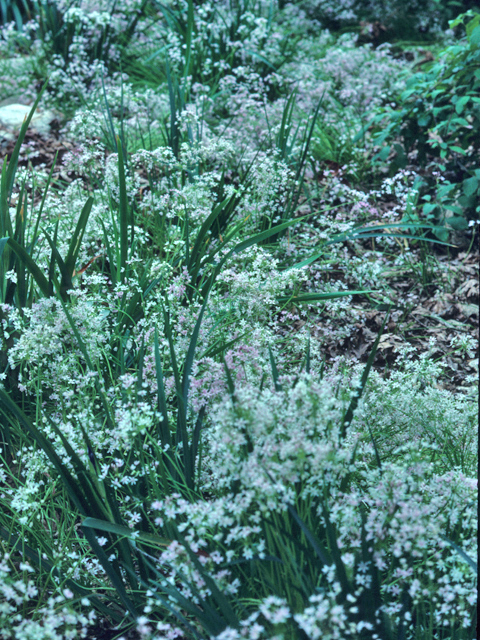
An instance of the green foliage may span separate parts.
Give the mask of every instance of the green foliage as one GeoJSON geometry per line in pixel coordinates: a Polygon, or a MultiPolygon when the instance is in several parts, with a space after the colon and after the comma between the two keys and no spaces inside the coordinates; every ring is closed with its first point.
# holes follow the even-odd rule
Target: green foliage
{"type": "MultiPolygon", "coordinates": [[[[75,612],[94,609],[125,635],[135,624],[141,637],[181,637],[186,639],[303,638],[470,640],[473,632],[474,534],[473,484],[475,411],[468,398],[456,401],[436,387],[439,368],[429,357],[408,360],[405,373],[380,377],[371,370],[387,317],[364,367],[339,371],[322,363],[318,345],[297,320],[318,320],[316,303],[328,304],[374,291],[348,290],[348,281],[328,281],[348,255],[334,245],[415,238],[430,225],[414,219],[418,200],[401,200],[413,218],[402,223],[394,217],[363,226],[368,212],[342,201],[341,217],[330,223],[331,209],[316,211],[302,197],[315,176],[306,173],[307,161],[356,162],[347,116],[321,117],[320,91],[308,102],[301,81],[285,102],[271,103],[261,90],[256,104],[242,73],[263,78],[277,65],[260,52],[283,50],[268,44],[289,39],[273,29],[273,2],[246,0],[215,5],[193,0],[156,2],[155,34],[172,35],[171,52],[160,43],[133,42],[146,60],[153,45],[162,100],[141,111],[132,94],[108,75],[103,85],[104,127],[97,104],[88,113],[89,121],[66,163],[77,174],[64,192],[39,170],[43,198],[25,170],[16,171],[21,147],[40,95],[23,126],[12,156],[3,163],[0,187],[0,316],[3,348],[0,363],[0,594],[12,594],[13,575],[18,577],[18,597],[0,608],[0,627],[11,610],[20,623],[7,639],[22,639],[20,624],[44,616],[40,603],[51,594],[65,594],[51,605],[52,615],[66,616],[65,597],[75,612]],[[208,83],[214,97],[222,73],[235,71],[240,62],[237,128],[245,128],[232,144],[213,105],[200,106],[191,80],[208,83]],[[156,119],[156,142],[132,155],[128,131],[136,117],[139,134],[156,119]],[[227,22],[203,39],[205,20],[218,18],[228,3],[227,22]],[[250,49],[248,27],[256,22],[266,28],[255,51],[250,49]],[[262,135],[248,139],[252,119],[262,135]],[[32,571],[38,592],[21,575],[32,571]],[[335,121],[342,120],[345,135],[336,137],[335,121]]],[[[441,76],[441,93],[455,90],[451,121],[444,95],[435,94],[431,111],[438,127],[424,142],[424,165],[443,166],[451,181],[457,166],[449,155],[468,156],[475,141],[454,118],[468,119],[477,102],[469,89],[457,96],[464,83],[456,69],[450,84],[441,76]],[[448,150],[431,144],[441,136],[448,150]],[[463,134],[449,139],[453,125],[463,134]]],[[[107,48],[118,45],[126,59],[122,37],[107,26],[89,31],[48,0],[41,0],[39,37],[68,64],[77,35],[83,38],[90,60],[105,60],[107,48]]],[[[480,180],[480,170],[471,164],[450,198],[475,197],[480,180]]],[[[418,148],[418,136],[408,139],[409,116],[398,120],[390,135],[406,154],[418,148]]],[[[467,43],[477,39],[474,18],[467,26],[467,43]]],[[[82,15],[91,27],[100,14],[93,10],[82,15]]],[[[443,70],[455,62],[446,55],[443,70]]]]}
{"type": "Polygon", "coordinates": [[[407,79],[407,89],[401,94],[396,107],[383,108],[375,118],[376,144],[385,145],[376,158],[383,160],[394,154],[389,166],[392,174],[408,165],[408,154],[415,152],[418,164],[429,169],[424,180],[422,191],[424,199],[423,214],[427,219],[440,225],[446,222],[455,229],[464,229],[468,224],[468,220],[479,215],[480,176],[478,169],[478,156],[480,148],[480,15],[470,11],[451,22],[451,27],[465,26],[467,35],[441,52],[439,59],[407,79]],[[441,183],[437,178],[439,173],[446,178],[441,183]]]}
{"type": "MultiPolygon", "coordinates": [[[[110,21],[106,22],[89,23],[74,14],[63,11],[54,0],[32,0],[36,15],[38,26],[34,36],[42,41],[51,55],[60,55],[67,66],[73,54],[73,45],[77,39],[83,37],[86,44],[87,61],[90,65],[96,60],[102,60],[108,66],[114,64],[113,47],[126,47],[134,35],[138,22],[150,0],[144,0],[138,10],[134,12],[126,12],[127,22],[126,28],[119,32],[112,28],[110,21]],[[89,35],[93,30],[94,36],[89,35]]],[[[112,2],[111,11],[119,10],[115,2],[112,2]]],[[[71,4],[66,9],[72,9],[71,4]]]]}
{"type": "Polygon", "coordinates": [[[471,4],[472,0],[459,1],[455,0],[344,0],[340,2],[329,0],[297,0],[298,4],[307,11],[309,15],[330,30],[337,31],[345,29],[359,29],[361,22],[381,27],[376,34],[377,43],[382,42],[401,39],[411,39],[420,40],[431,39],[439,29],[446,27],[447,20],[456,16],[462,9],[467,10],[471,4]]]}
{"type": "MultiPolygon", "coordinates": [[[[68,291],[72,289],[76,263],[94,199],[87,200],[70,239],[66,257],[62,258],[59,251],[58,224],[50,232],[40,227],[41,207],[31,242],[25,241],[23,208],[26,197],[21,191],[16,219],[16,230],[12,229],[9,206],[19,153],[28,126],[40,99],[41,93],[23,126],[12,157],[4,163],[1,185],[2,239],[0,244],[5,295],[3,301],[21,308],[39,297],[57,297],[73,333],[86,370],[95,378],[95,397],[99,404],[103,424],[114,433],[114,415],[102,381],[127,374],[132,368],[137,372],[139,392],[141,390],[144,355],[143,345],[127,347],[130,331],[143,314],[145,302],[158,283],[149,277],[149,262],[144,263],[140,269],[138,290],[128,297],[123,293],[114,317],[111,347],[118,355],[118,362],[110,361],[104,372],[93,360],[72,314],[68,291]],[[49,265],[38,264],[32,256],[36,241],[42,232],[50,245],[51,256],[49,265]],[[24,292],[28,273],[32,277],[28,297],[24,292]],[[12,269],[17,276],[17,283],[11,274],[12,269]]],[[[280,234],[299,220],[291,219],[242,239],[238,239],[244,223],[229,224],[240,199],[235,191],[214,206],[211,213],[191,238],[188,223],[183,227],[186,238],[185,266],[192,284],[182,302],[187,305],[193,298],[202,302],[183,362],[179,359],[170,322],[168,296],[164,294],[164,337],[167,341],[174,381],[174,399],[167,402],[158,333],[155,332],[155,369],[158,388],[157,395],[158,419],[152,430],[161,450],[156,452],[161,465],[139,490],[144,501],[155,495],[161,478],[161,497],[177,490],[189,498],[197,489],[200,437],[205,409],[193,417],[188,409],[190,381],[198,338],[208,297],[216,278],[231,257],[280,234]]],[[[89,437],[82,427],[81,431],[89,462],[85,462],[52,421],[50,428],[57,442],[56,446],[20,408],[8,388],[0,390],[0,410],[5,419],[2,423],[2,442],[12,442],[11,433],[22,434],[46,455],[77,516],[86,517],[85,535],[95,556],[103,567],[118,597],[113,603],[114,618],[122,606],[134,618],[139,616],[144,596],[138,589],[139,581],[151,581],[154,576],[140,548],[127,543],[122,533],[126,528],[120,513],[120,503],[112,486],[99,477],[99,460],[89,437]],[[117,554],[118,560],[111,562],[90,527],[109,534],[109,551],[117,554]],[[62,455],[68,455],[71,464],[65,465],[62,455]],[[128,572],[125,580],[120,565],[128,572]]],[[[117,136],[118,194],[109,198],[115,242],[109,244],[105,238],[108,267],[103,272],[117,285],[128,284],[134,269],[130,263],[135,251],[134,212],[127,193],[125,160],[121,142],[117,136]]],[[[283,132],[277,142],[283,150],[287,149],[288,126],[284,120],[283,132]]],[[[314,299],[342,297],[348,292],[314,294],[314,299]]],[[[146,524],[142,535],[148,544],[155,539],[147,537],[156,529],[146,524]]],[[[80,596],[84,594],[84,589],[76,584],[74,591],[80,596]]],[[[225,599],[217,588],[217,595],[224,604],[225,599]]],[[[307,146],[309,129],[302,144],[307,146]]]]}
{"type": "MultiPolygon", "coordinates": [[[[217,6],[213,3],[202,4],[189,0],[182,2],[164,3],[156,0],[152,3],[162,15],[168,27],[169,37],[164,45],[152,51],[146,60],[138,60],[132,56],[127,62],[126,69],[136,81],[148,82],[158,84],[169,79],[170,72],[164,63],[169,59],[172,35],[178,40],[182,57],[177,63],[177,73],[184,81],[188,77],[191,84],[198,83],[209,87],[213,95],[217,89],[220,79],[237,67],[245,65],[245,58],[248,58],[249,66],[263,78],[278,70],[292,54],[294,42],[287,37],[282,40],[278,59],[271,59],[268,55],[263,53],[263,48],[270,42],[273,26],[273,2],[265,9],[265,3],[249,0],[241,0],[225,15],[225,7],[217,6]],[[265,18],[264,34],[256,41],[254,49],[249,47],[248,37],[257,26],[257,20],[265,18]]],[[[272,98],[277,95],[275,86],[270,88],[272,98]]]]}
{"type": "MultiPolygon", "coordinates": [[[[3,165],[0,188],[0,264],[1,302],[9,304],[15,303],[20,309],[31,305],[34,295],[33,289],[29,285],[28,271],[42,293],[46,297],[54,295],[56,289],[64,301],[68,298],[67,291],[73,288],[73,279],[77,257],[93,203],[92,198],[88,199],[80,215],[76,228],[73,233],[66,258],[61,258],[56,245],[58,224],[54,229],[53,240],[48,232],[43,230],[52,250],[51,260],[48,269],[48,278],[44,274],[42,269],[33,258],[34,249],[38,239],[39,223],[41,218],[43,206],[41,205],[31,238],[26,237],[27,219],[27,195],[23,187],[18,200],[15,231],[10,219],[9,205],[17,167],[19,151],[31,119],[39,103],[43,90],[42,90],[23,125],[13,153],[8,164],[6,157],[3,165]],[[60,282],[56,277],[55,272],[57,264],[61,275],[60,282]],[[13,273],[15,276],[7,276],[7,272],[13,273]]],[[[51,178],[50,174],[47,189],[51,178]]],[[[42,205],[45,200],[45,192],[42,205]]]]}
{"type": "Polygon", "coordinates": [[[8,23],[14,21],[17,29],[22,30],[24,23],[32,17],[34,6],[34,0],[0,0],[0,24],[6,25],[8,23]]]}
{"type": "MultiPolygon", "coordinates": [[[[220,448],[227,470],[217,469],[220,488],[207,502],[190,492],[190,504],[180,498],[175,513],[175,496],[167,496],[162,517],[163,537],[134,532],[105,520],[86,518],[82,526],[124,535],[136,545],[153,578],[141,582],[148,595],[150,618],[174,623],[187,638],[209,638],[227,628],[240,630],[244,620],[259,621],[271,633],[281,631],[284,638],[299,638],[303,612],[309,603],[322,602],[322,607],[343,611],[344,637],[372,639],[372,631],[382,638],[459,638],[467,640],[475,627],[475,613],[464,609],[462,622],[456,615],[442,626],[426,593],[410,588],[401,576],[405,571],[416,576],[415,583],[426,585],[451,561],[457,565],[457,577],[470,583],[477,569],[471,552],[462,547],[473,523],[474,510],[453,492],[450,497],[466,513],[461,519],[463,530],[448,521],[442,547],[434,540],[436,523],[427,515],[440,506],[442,492],[451,475],[448,452],[437,447],[464,411],[474,420],[474,406],[453,408],[449,394],[437,392],[431,379],[423,393],[417,385],[435,373],[436,366],[426,359],[418,365],[408,363],[415,376],[399,376],[384,382],[378,375],[368,391],[368,403],[352,426],[361,440],[343,457],[350,444],[344,437],[370,370],[367,365],[347,412],[328,414],[321,388],[305,378],[288,390],[278,382],[275,362],[271,358],[275,390],[246,394],[229,382],[231,402],[225,403],[220,438],[226,438],[220,448]],[[262,552],[241,555],[242,544],[233,561],[218,561],[232,545],[221,532],[225,528],[230,533],[233,517],[244,505],[237,525],[254,522],[263,541],[262,552]],[[324,439],[330,448],[326,472],[318,467],[309,470],[310,443],[324,439]],[[260,619],[254,608],[270,599],[289,613],[260,619]],[[309,426],[301,447],[296,449],[293,422],[284,422],[288,415],[309,426]],[[280,478],[297,454],[295,480],[282,486],[280,478]],[[155,566],[151,550],[169,546],[176,554],[166,553],[159,568],[155,566]],[[207,505],[217,514],[224,512],[225,521],[203,514],[207,505]],[[409,469],[391,463],[398,456],[409,461],[409,469]],[[209,557],[215,557],[219,574],[214,578],[209,557]],[[237,581],[241,588],[232,595],[227,586],[237,581]],[[357,492],[370,485],[365,503],[357,492]],[[222,590],[220,572],[230,577],[222,590]],[[429,439],[433,424],[436,430],[433,443],[429,439]],[[390,544],[397,548],[394,554],[385,551],[390,544]],[[443,413],[440,420],[435,414],[435,405],[443,413]],[[255,474],[249,475],[249,465],[256,465],[255,474]],[[335,579],[335,596],[328,590],[335,579]],[[421,425],[413,418],[420,412],[421,425]],[[434,467],[440,467],[437,475],[431,473],[434,467]],[[318,473],[318,487],[312,479],[318,473]],[[378,425],[369,428],[370,419],[378,425]],[[227,493],[222,501],[222,487],[227,493]],[[349,547],[350,535],[355,542],[349,547]]],[[[325,610],[323,619],[318,610],[318,623],[326,634],[334,624],[325,610]]],[[[336,398],[337,411],[345,399],[344,389],[336,398]]],[[[472,456],[474,449],[472,437],[466,448],[472,456]]],[[[304,363],[309,372],[308,353],[304,363]]],[[[320,457],[315,464],[326,464],[320,457]]]]}

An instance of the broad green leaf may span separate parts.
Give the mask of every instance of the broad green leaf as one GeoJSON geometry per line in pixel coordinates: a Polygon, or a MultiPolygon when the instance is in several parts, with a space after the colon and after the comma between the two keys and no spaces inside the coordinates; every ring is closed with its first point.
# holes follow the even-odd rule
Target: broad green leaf
{"type": "Polygon", "coordinates": [[[466,196],[470,196],[476,193],[479,187],[480,183],[477,177],[473,176],[474,177],[467,178],[463,181],[462,185],[463,191],[466,196]]]}
{"type": "Polygon", "coordinates": [[[473,47],[480,47],[480,25],[477,25],[471,32],[469,36],[469,40],[471,45],[473,45],[473,47]]]}
{"type": "Polygon", "coordinates": [[[437,209],[438,205],[435,203],[427,203],[423,205],[423,210],[424,214],[428,216],[428,214],[437,209]]]}
{"type": "Polygon", "coordinates": [[[391,150],[391,147],[389,146],[385,146],[380,152],[378,155],[378,158],[383,161],[387,160],[391,150]]]}
{"type": "Polygon", "coordinates": [[[467,103],[469,102],[470,98],[469,96],[463,96],[459,98],[455,104],[455,109],[456,113],[460,115],[463,111],[467,103]]]}
{"type": "Polygon", "coordinates": [[[455,216],[448,218],[448,222],[449,226],[456,230],[463,230],[467,228],[468,228],[468,223],[466,219],[462,216],[460,214],[459,216],[455,216]]]}

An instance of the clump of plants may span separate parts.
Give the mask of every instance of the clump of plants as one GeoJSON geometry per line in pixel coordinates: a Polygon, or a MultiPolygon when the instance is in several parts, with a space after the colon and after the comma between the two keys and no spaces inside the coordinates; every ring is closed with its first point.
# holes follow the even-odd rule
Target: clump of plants
{"type": "Polygon", "coordinates": [[[22,30],[24,23],[30,19],[34,11],[34,0],[3,0],[0,6],[0,24],[5,25],[13,22],[18,30],[22,30]]]}
{"type": "Polygon", "coordinates": [[[363,29],[371,35],[375,32],[374,41],[378,44],[395,39],[417,39],[423,40],[434,37],[443,28],[447,26],[447,21],[453,18],[463,10],[473,8],[470,0],[464,0],[460,2],[453,0],[430,0],[421,2],[417,0],[409,0],[405,2],[395,0],[388,2],[381,0],[344,0],[336,3],[331,0],[303,0],[292,3],[298,5],[314,20],[322,26],[334,30],[349,28],[363,29]]]}
{"type": "MultiPolygon", "coordinates": [[[[473,396],[441,389],[442,364],[405,346],[389,371],[375,371],[374,363],[392,307],[381,261],[384,246],[391,252],[437,227],[402,215],[415,209],[411,196],[412,171],[396,172],[374,191],[364,190],[363,176],[373,172],[367,132],[363,141],[348,129],[363,127],[386,94],[397,92],[397,79],[382,78],[404,67],[385,50],[356,49],[352,37],[325,35],[319,43],[301,45],[302,82],[286,29],[299,14],[286,3],[249,2],[215,4],[189,1],[137,3],[132,7],[85,3],[41,2],[30,33],[37,58],[65,88],[61,96],[76,113],[62,134],[70,147],[60,166],[19,166],[34,111],[47,94],[43,88],[2,166],[0,186],[0,624],[4,640],[82,638],[107,632],[118,638],[258,639],[335,638],[398,640],[470,640],[476,625],[476,404],[473,396]],[[362,365],[324,355],[327,336],[345,341],[371,311],[355,307],[358,300],[369,300],[382,316],[362,365]],[[78,87],[81,107],[70,97],[78,87]],[[395,203],[385,211],[381,209],[388,197],[395,203]],[[368,68],[369,86],[359,72],[368,68]]],[[[403,134],[403,119],[387,121],[391,137],[403,134]]],[[[451,344],[469,354],[474,343],[462,337],[451,344]]],[[[455,110],[474,108],[470,94],[455,110]]],[[[427,135],[425,167],[431,161],[427,135]]]]}
{"type": "MultiPolygon", "coordinates": [[[[455,229],[465,229],[471,220],[477,219],[480,211],[478,204],[480,194],[477,161],[479,150],[478,132],[479,126],[480,103],[477,95],[480,84],[479,63],[480,15],[470,11],[450,23],[451,28],[465,27],[465,35],[456,43],[443,50],[436,61],[432,62],[408,79],[405,91],[400,95],[398,104],[383,110],[376,120],[385,123],[384,116],[388,111],[388,121],[377,134],[375,140],[377,144],[390,143],[380,151],[380,158],[387,159],[391,153],[390,167],[392,172],[407,166],[414,154],[416,164],[427,169],[420,183],[423,216],[441,227],[446,224],[455,229]]],[[[436,233],[443,239],[447,238],[446,231],[436,233]]]]}

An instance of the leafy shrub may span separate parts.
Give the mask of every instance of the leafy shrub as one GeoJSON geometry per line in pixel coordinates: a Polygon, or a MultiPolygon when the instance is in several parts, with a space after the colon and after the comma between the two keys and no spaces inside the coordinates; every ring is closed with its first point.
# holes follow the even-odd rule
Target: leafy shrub
{"type": "Polygon", "coordinates": [[[430,169],[431,175],[426,177],[423,185],[423,214],[430,220],[443,225],[446,220],[453,228],[462,229],[468,225],[467,220],[480,212],[478,201],[480,193],[480,173],[478,168],[480,113],[480,15],[469,11],[450,23],[452,28],[465,24],[466,35],[456,43],[443,50],[437,61],[407,79],[407,88],[400,96],[396,105],[381,108],[375,119],[377,144],[391,143],[380,151],[379,159],[387,159],[391,151],[395,153],[390,165],[392,173],[406,166],[409,161],[408,154],[414,152],[417,164],[430,169]]]}
{"type": "Polygon", "coordinates": [[[358,26],[359,21],[380,22],[388,34],[395,37],[406,37],[421,33],[425,34],[433,30],[439,30],[445,19],[445,10],[437,0],[344,0],[338,2],[332,0],[303,0],[299,4],[309,15],[323,26],[335,30],[358,26]]]}

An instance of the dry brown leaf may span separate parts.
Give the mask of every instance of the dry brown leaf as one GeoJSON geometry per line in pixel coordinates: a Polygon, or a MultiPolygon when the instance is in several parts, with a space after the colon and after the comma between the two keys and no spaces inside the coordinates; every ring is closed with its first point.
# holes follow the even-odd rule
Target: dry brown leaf
{"type": "Polygon", "coordinates": [[[474,279],[470,279],[460,286],[457,292],[459,296],[465,295],[467,298],[472,297],[479,297],[479,285],[478,280],[474,279]]]}
{"type": "Polygon", "coordinates": [[[478,316],[479,312],[479,308],[478,305],[474,304],[465,304],[459,303],[454,307],[459,310],[462,315],[467,318],[475,316],[478,316]]]}

